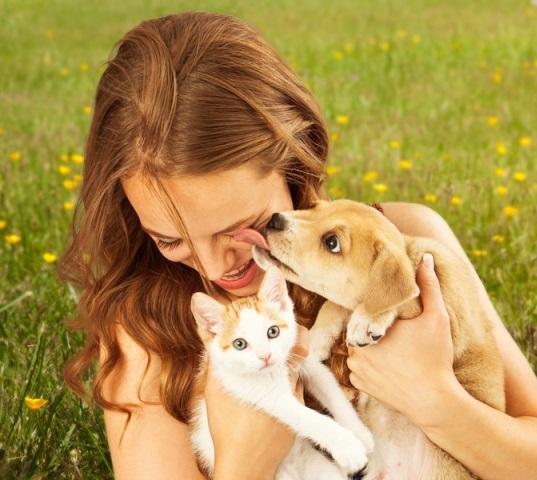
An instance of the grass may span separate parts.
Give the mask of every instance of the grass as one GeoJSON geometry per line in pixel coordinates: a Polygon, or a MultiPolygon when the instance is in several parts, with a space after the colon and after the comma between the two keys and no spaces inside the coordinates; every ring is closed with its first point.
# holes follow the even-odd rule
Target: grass
{"type": "Polygon", "coordinates": [[[112,473],[100,410],[92,411],[65,389],[61,379],[61,366],[80,347],[82,337],[66,331],[65,321],[73,315],[76,298],[71,290],[56,281],[53,258],[43,259],[45,253],[62,255],[72,212],[65,203],[76,200],[85,137],[89,126],[94,90],[104,61],[116,40],[143,19],[186,10],[210,10],[238,15],[256,26],[314,92],[328,121],[332,141],[329,187],[333,197],[347,196],[364,201],[395,200],[425,203],[438,211],[451,225],[481,276],[498,311],[533,367],[537,367],[537,264],[536,260],[537,140],[534,103],[537,84],[537,10],[524,1],[445,1],[409,0],[245,2],[210,1],[98,3],[57,0],[51,2],[2,0],[3,21],[0,37],[4,50],[0,62],[0,312],[0,478],[112,478],[112,473]],[[48,405],[35,411],[26,407],[24,396],[45,398],[48,405]]]}

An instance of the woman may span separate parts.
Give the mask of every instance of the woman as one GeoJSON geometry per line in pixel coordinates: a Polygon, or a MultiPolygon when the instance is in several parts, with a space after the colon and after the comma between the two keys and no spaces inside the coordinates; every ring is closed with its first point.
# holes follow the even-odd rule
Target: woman
{"type": "MultiPolygon", "coordinates": [[[[87,346],[66,366],[65,379],[73,390],[83,396],[81,377],[97,356],[101,364],[94,381],[92,396],[105,410],[105,422],[116,478],[201,479],[184,425],[201,346],[189,308],[191,294],[204,288],[223,301],[255,293],[263,275],[251,260],[250,245],[233,238],[242,228],[262,228],[275,211],[309,207],[316,198],[324,198],[323,173],[328,151],[327,130],[317,103],[288,67],[254,29],[234,17],[204,12],[188,12],[143,22],[125,35],[98,84],[93,120],[87,143],[84,180],[73,228],[73,240],[60,265],[61,278],[80,287],[79,326],[88,332],[87,346]]],[[[353,384],[397,409],[417,423],[431,439],[484,479],[531,478],[537,467],[537,381],[528,364],[496,314],[483,288],[480,300],[489,311],[506,369],[507,414],[496,411],[468,396],[455,379],[451,365],[449,327],[434,271],[421,266],[417,276],[426,310],[415,320],[397,322],[379,345],[353,351],[348,361],[353,384]]],[[[267,416],[229,398],[209,374],[206,395],[216,455],[215,479],[271,478],[293,443],[293,434],[267,416]]],[[[405,234],[431,236],[465,255],[450,228],[435,212],[418,204],[383,203],[385,215],[405,234]]],[[[294,286],[290,289],[301,324],[310,327],[323,300],[294,286]]],[[[303,357],[307,351],[306,328],[295,351],[303,357]]]]}

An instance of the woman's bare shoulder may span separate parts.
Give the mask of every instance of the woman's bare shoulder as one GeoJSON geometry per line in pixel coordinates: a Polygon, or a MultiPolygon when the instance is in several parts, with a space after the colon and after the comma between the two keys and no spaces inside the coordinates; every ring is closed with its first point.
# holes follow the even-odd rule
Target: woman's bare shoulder
{"type": "MultiPolygon", "coordinates": [[[[106,399],[116,403],[127,403],[135,405],[131,419],[126,429],[127,413],[104,409],[104,418],[108,442],[116,479],[144,479],[148,478],[193,479],[200,480],[205,478],[198,470],[195,456],[190,444],[187,425],[170,415],[160,402],[160,384],[161,362],[157,355],[145,351],[125,330],[121,325],[117,324],[116,334],[121,354],[121,359],[103,384],[103,393],[106,399]],[[139,398],[155,403],[151,404],[142,402],[139,398]],[[149,368],[145,371],[150,358],[149,368]]],[[[105,360],[105,352],[100,350],[100,364],[105,360]]]]}

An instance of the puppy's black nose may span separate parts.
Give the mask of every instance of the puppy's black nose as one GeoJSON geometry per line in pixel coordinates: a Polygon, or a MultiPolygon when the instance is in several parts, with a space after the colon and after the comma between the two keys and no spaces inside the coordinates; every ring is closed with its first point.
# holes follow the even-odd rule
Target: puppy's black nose
{"type": "Polygon", "coordinates": [[[274,213],[271,218],[267,226],[268,229],[276,230],[280,231],[284,230],[286,226],[286,222],[284,217],[278,213],[274,213]]]}

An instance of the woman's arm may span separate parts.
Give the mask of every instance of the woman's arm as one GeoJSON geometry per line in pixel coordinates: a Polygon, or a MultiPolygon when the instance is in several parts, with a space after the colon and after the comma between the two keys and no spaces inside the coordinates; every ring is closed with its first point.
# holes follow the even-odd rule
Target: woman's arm
{"type": "MultiPolygon", "coordinates": [[[[476,273],[475,278],[481,286],[481,301],[490,313],[495,326],[495,334],[505,366],[505,386],[507,398],[507,414],[492,409],[467,394],[456,380],[451,366],[452,348],[447,316],[442,314],[443,302],[437,302],[437,307],[412,320],[395,323],[380,344],[353,350],[349,358],[349,366],[352,372],[351,380],[356,386],[403,413],[421,427],[431,440],[450,453],[483,479],[534,478],[537,470],[537,396],[537,380],[531,368],[499,319],[476,273]]],[[[429,208],[414,204],[389,203],[383,205],[385,214],[404,234],[433,237],[448,246],[470,263],[454,234],[441,217],[429,208]]],[[[422,295],[441,296],[436,277],[433,273],[421,286],[422,295]]]]}
{"type": "MultiPolygon", "coordinates": [[[[193,480],[204,480],[205,478],[198,469],[194,454],[189,441],[187,426],[170,415],[162,405],[154,405],[140,404],[137,394],[137,389],[143,375],[147,359],[145,351],[126,333],[122,327],[118,327],[117,332],[119,345],[123,355],[119,365],[105,381],[103,395],[113,403],[127,402],[139,405],[137,412],[133,415],[120,444],[120,439],[127,417],[124,413],[104,409],[104,417],[108,441],[116,480],[143,480],[157,478],[193,480]]],[[[161,366],[158,357],[153,356],[150,367],[143,384],[141,394],[144,400],[159,401],[159,378],[161,366]]],[[[105,358],[101,355],[101,361],[105,358]]]]}

